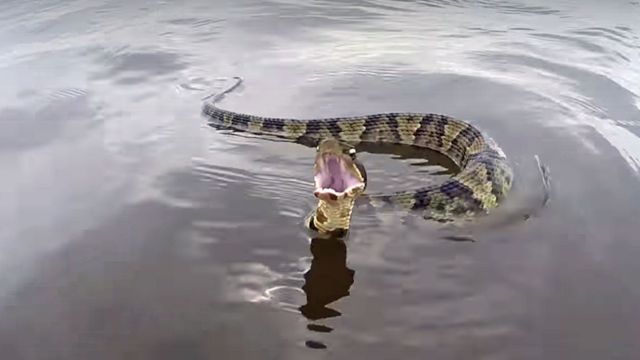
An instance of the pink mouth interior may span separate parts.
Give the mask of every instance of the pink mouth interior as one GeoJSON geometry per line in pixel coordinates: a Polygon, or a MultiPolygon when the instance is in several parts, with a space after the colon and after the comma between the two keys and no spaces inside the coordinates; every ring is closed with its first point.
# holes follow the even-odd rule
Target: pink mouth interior
{"type": "Polygon", "coordinates": [[[324,165],[319,173],[315,177],[316,190],[321,191],[326,191],[329,189],[336,193],[342,193],[354,187],[362,184],[359,180],[348,171],[345,168],[340,159],[334,156],[324,156],[324,165]]]}

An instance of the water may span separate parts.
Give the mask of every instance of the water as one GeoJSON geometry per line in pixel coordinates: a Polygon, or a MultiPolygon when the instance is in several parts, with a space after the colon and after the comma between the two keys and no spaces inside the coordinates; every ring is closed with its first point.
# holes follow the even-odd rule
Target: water
{"type": "MultiPolygon", "coordinates": [[[[637,359],[640,355],[639,214],[640,182],[640,4],[636,1],[419,1],[381,0],[267,1],[247,0],[171,2],[165,1],[4,1],[0,8],[0,347],[6,359],[273,359],[358,358],[389,359],[637,359]],[[328,117],[391,111],[436,112],[463,118],[487,131],[512,159],[519,182],[514,198],[539,194],[535,154],[552,170],[552,200],[530,220],[473,234],[477,242],[452,242],[435,237],[424,222],[399,223],[400,216],[356,210],[351,237],[343,244],[309,239],[300,222],[314,204],[311,185],[313,148],[234,135],[210,128],[201,114],[201,97],[226,86],[231,76],[243,76],[245,84],[220,104],[226,109],[267,116],[328,117]]],[[[442,176],[442,168],[400,156],[373,152],[360,154],[369,171],[371,191],[424,184],[426,175],[442,176]]]]}

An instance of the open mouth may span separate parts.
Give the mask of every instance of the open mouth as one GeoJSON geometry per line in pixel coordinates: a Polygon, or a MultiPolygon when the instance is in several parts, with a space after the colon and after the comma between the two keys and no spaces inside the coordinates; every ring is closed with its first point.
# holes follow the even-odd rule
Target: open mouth
{"type": "Polygon", "coordinates": [[[318,161],[317,172],[314,178],[315,182],[315,188],[314,195],[322,200],[336,200],[351,194],[356,190],[364,189],[365,183],[347,167],[353,164],[347,164],[345,160],[339,156],[332,154],[324,154],[318,161]]]}

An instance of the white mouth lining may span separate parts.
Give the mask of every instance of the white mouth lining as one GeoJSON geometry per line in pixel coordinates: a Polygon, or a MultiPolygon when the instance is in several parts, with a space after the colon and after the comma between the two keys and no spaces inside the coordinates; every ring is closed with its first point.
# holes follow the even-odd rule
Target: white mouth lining
{"type": "Polygon", "coordinates": [[[337,156],[333,156],[329,159],[335,159],[338,161],[340,168],[340,173],[341,181],[355,183],[345,188],[343,191],[337,191],[333,188],[320,186],[322,182],[326,184],[327,177],[331,178],[333,175],[328,168],[327,160],[325,157],[323,160],[325,168],[324,168],[314,176],[315,192],[323,194],[333,194],[338,196],[347,194],[359,188],[364,188],[364,182],[362,182],[345,167],[344,160],[337,156]]]}
{"type": "Polygon", "coordinates": [[[357,184],[349,187],[344,190],[344,191],[340,192],[336,192],[334,189],[330,188],[320,188],[316,186],[316,192],[323,194],[333,194],[337,196],[341,196],[349,193],[357,189],[359,189],[364,188],[364,184],[357,184]]]}

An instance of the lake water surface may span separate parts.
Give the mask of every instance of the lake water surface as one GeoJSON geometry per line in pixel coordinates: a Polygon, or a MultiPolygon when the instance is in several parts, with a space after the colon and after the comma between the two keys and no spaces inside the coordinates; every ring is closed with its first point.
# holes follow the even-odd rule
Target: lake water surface
{"type": "MultiPolygon", "coordinates": [[[[227,0],[207,1],[3,0],[0,4],[0,345],[2,359],[580,359],[639,359],[640,353],[640,6],[639,1],[397,0],[227,0]],[[228,86],[232,76],[241,76],[245,83],[221,102],[222,108],[256,115],[305,118],[356,115],[389,111],[442,113],[464,119],[483,129],[496,140],[513,163],[517,182],[512,198],[536,199],[540,191],[536,154],[552,171],[552,200],[527,221],[482,230],[471,242],[452,242],[435,236],[425,221],[403,223],[401,215],[356,209],[350,236],[344,243],[309,239],[301,220],[315,204],[312,193],[313,149],[301,145],[240,136],[211,128],[201,113],[203,96],[228,86]]],[[[369,172],[372,192],[421,185],[439,169],[414,159],[372,151],[360,154],[369,172]]]]}

